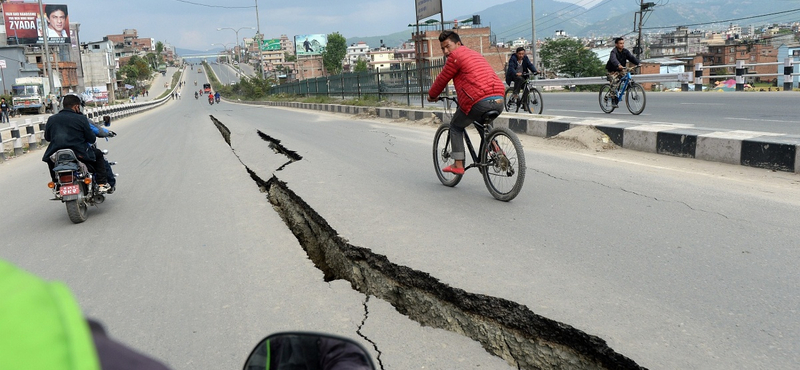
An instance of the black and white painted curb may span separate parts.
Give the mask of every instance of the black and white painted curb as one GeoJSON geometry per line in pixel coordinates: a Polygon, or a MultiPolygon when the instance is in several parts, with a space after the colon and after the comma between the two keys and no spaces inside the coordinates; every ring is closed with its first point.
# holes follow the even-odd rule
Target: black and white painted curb
{"type": "MultiPolygon", "coordinates": [[[[495,120],[495,125],[505,126],[518,133],[541,137],[551,137],[569,129],[580,126],[593,126],[608,135],[615,144],[626,149],[733,164],[791,172],[800,173],[800,136],[796,136],[774,133],[735,130],[725,131],[670,124],[639,124],[607,120],[595,121],[568,121],[564,119],[528,118],[521,118],[504,115],[495,120]]],[[[377,117],[395,119],[422,120],[435,115],[442,120],[443,111],[418,110],[403,108],[366,107],[332,104],[292,102],[241,102],[239,103],[296,108],[348,114],[363,114],[374,113],[377,117]]]]}

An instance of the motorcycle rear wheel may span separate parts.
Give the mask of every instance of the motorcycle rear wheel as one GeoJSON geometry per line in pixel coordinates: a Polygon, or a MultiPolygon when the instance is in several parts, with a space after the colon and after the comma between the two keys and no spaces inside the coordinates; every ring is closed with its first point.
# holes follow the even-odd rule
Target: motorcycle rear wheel
{"type": "Polygon", "coordinates": [[[70,221],[76,224],[84,222],[87,218],[88,208],[86,202],[82,200],[71,200],[65,202],[67,211],[70,221]]]}

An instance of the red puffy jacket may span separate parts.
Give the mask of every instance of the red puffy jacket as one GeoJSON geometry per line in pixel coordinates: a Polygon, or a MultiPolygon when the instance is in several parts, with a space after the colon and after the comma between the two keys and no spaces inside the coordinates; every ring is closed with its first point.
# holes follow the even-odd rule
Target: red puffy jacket
{"type": "Polygon", "coordinates": [[[443,91],[449,81],[453,80],[458,98],[460,108],[464,113],[469,113],[473,105],[477,102],[488,97],[504,95],[505,86],[488,62],[481,54],[464,46],[460,46],[451,52],[442,71],[437,77],[429,91],[429,96],[434,99],[443,91]]]}

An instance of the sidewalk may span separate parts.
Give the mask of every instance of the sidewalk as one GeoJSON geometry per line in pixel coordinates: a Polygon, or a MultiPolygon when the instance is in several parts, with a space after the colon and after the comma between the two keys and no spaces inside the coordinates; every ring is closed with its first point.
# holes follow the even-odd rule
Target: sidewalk
{"type": "Polygon", "coordinates": [[[162,76],[160,73],[156,73],[156,75],[152,80],[150,89],[147,96],[140,96],[136,101],[150,101],[154,100],[159,97],[162,93],[170,88],[169,84],[171,83],[172,77],[173,75],[178,69],[174,67],[168,67],[166,75],[162,76]],[[165,88],[165,82],[168,85],[165,88]]]}

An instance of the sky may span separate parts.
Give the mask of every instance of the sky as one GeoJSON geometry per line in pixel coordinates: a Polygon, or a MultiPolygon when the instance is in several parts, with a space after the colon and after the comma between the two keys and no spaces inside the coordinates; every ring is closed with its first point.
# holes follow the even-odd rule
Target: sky
{"type": "MultiPolygon", "coordinates": [[[[256,12],[254,7],[257,1],[260,27],[266,38],[277,38],[284,33],[291,38],[295,35],[338,32],[347,38],[383,35],[405,30],[408,24],[414,22],[415,15],[414,0],[313,0],[293,1],[254,0],[54,0],[53,4],[61,3],[68,5],[70,23],[81,23],[80,42],[100,41],[107,34],[121,34],[124,29],[136,29],[140,37],[149,37],[181,48],[202,51],[219,48],[216,44],[226,44],[229,48],[236,43],[236,32],[226,29],[217,32],[217,28],[229,28],[256,27],[256,12]],[[211,7],[202,5],[224,6],[228,8],[211,7]]],[[[445,19],[471,14],[512,0],[442,0],[445,19]]],[[[256,32],[245,28],[238,32],[239,42],[246,37],[252,37],[256,32]]],[[[564,0],[572,3],[579,0],[564,0]]]]}

